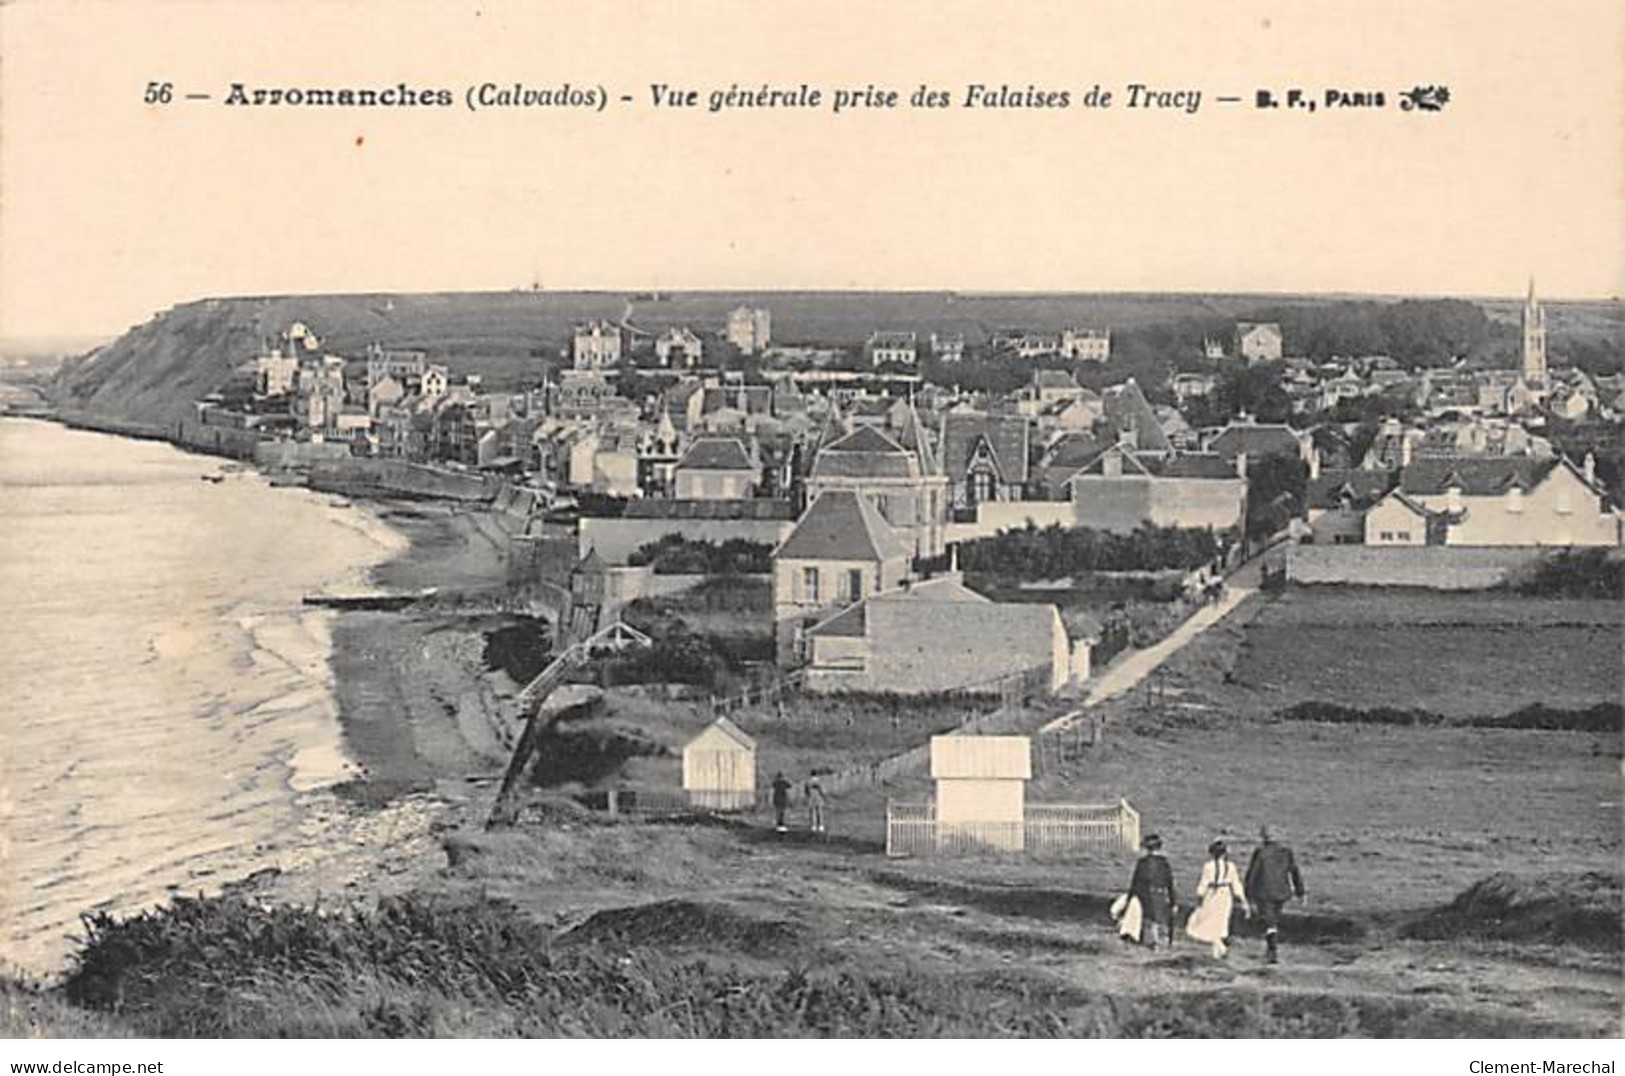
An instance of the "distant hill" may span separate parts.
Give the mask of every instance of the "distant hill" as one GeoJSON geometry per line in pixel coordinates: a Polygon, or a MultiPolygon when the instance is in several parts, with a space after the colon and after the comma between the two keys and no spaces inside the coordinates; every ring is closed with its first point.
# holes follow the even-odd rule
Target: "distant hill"
{"type": "MultiPolygon", "coordinates": [[[[63,405],[134,421],[166,424],[191,415],[192,401],[220,388],[235,368],[296,320],[305,323],[321,338],[324,349],[358,358],[369,342],[426,349],[456,374],[479,373],[493,389],[539,380],[547,366],[558,366],[572,323],[597,317],[623,322],[653,332],[682,323],[708,335],[720,332],[728,311],[746,302],[771,309],[775,342],[856,346],[876,329],[959,332],[974,346],[1002,327],[1053,331],[1071,325],[1127,330],[1183,319],[1244,319],[1257,310],[1322,305],[1346,297],[1165,294],[1023,294],[924,292],[718,292],[645,295],[513,291],[495,292],[210,298],[175,306],[93,352],[65,363],[56,385],[63,405]]],[[[1589,325],[1618,326],[1621,304],[1551,304],[1554,322],[1571,308],[1589,325]]]]}

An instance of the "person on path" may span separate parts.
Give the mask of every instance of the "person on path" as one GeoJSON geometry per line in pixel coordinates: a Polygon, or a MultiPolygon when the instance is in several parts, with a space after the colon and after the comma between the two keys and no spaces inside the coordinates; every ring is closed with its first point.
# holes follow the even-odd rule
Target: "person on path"
{"type": "Polygon", "coordinates": [[[1231,917],[1235,902],[1239,900],[1246,915],[1252,915],[1239,872],[1228,856],[1226,842],[1215,839],[1208,848],[1208,858],[1204,863],[1197,891],[1199,905],[1187,921],[1186,932],[1192,939],[1209,943],[1214,959],[1227,957],[1231,917]]]}
{"type": "Polygon", "coordinates": [[[1141,935],[1142,944],[1154,950],[1164,938],[1170,945],[1173,940],[1173,923],[1177,905],[1176,891],[1171,867],[1161,853],[1162,841],[1158,834],[1149,834],[1143,841],[1144,853],[1136,864],[1129,888],[1130,899],[1139,901],[1143,923],[1141,935]]]}
{"type": "Polygon", "coordinates": [[[778,771],[771,783],[771,800],[775,815],[775,825],[776,831],[781,833],[789,831],[785,820],[790,803],[791,784],[782,771],[778,771]]]}
{"type": "Polygon", "coordinates": [[[826,832],[825,817],[825,794],[818,773],[814,770],[810,774],[804,790],[809,812],[809,828],[813,834],[822,834],[826,832]]]}
{"type": "Polygon", "coordinates": [[[1306,890],[1292,850],[1276,840],[1272,827],[1266,823],[1260,830],[1261,843],[1254,851],[1245,879],[1245,895],[1257,911],[1265,926],[1266,959],[1271,965],[1279,962],[1278,934],[1284,905],[1292,898],[1306,899],[1306,890]]]}

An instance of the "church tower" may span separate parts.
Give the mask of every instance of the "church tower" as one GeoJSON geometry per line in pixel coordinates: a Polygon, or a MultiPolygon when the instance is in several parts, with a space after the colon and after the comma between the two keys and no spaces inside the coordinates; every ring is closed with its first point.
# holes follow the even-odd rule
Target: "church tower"
{"type": "Polygon", "coordinates": [[[1536,298],[1533,279],[1531,277],[1528,294],[1521,316],[1522,340],[1522,371],[1524,381],[1533,386],[1545,386],[1547,378],[1546,329],[1544,311],[1536,298]]]}

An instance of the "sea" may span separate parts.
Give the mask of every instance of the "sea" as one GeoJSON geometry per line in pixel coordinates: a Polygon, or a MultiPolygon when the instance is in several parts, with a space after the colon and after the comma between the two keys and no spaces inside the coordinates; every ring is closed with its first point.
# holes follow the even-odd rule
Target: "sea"
{"type": "Polygon", "coordinates": [[[188,454],[168,445],[79,431],[36,420],[0,418],[0,968],[46,979],[64,970],[83,935],[82,913],[133,913],[267,869],[317,861],[348,807],[332,789],[355,773],[343,745],[329,663],[332,610],[302,604],[308,593],[365,593],[370,569],[402,550],[407,541],[365,508],[299,488],[273,488],[263,477],[218,459],[188,454]]]}

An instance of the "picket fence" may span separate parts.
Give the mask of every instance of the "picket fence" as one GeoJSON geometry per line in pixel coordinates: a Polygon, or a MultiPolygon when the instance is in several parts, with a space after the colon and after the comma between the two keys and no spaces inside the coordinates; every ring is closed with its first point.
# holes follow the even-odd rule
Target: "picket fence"
{"type": "Polygon", "coordinates": [[[1104,849],[1136,850],[1140,843],[1140,814],[1124,799],[1114,805],[1058,804],[1027,804],[1022,822],[944,822],[936,819],[934,803],[888,803],[886,853],[891,857],[1016,853],[1034,856],[1065,856],[1104,849]]]}

